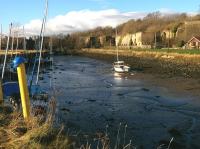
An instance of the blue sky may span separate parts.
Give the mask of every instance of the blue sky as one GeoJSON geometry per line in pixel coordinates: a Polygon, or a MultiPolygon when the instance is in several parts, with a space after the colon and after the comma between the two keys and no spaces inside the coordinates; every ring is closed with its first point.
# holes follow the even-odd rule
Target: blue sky
{"type": "MultiPolygon", "coordinates": [[[[90,12],[89,14],[104,10],[115,10],[119,13],[115,13],[115,17],[124,14],[125,15],[130,12],[145,13],[161,10],[167,12],[185,12],[189,13],[194,12],[198,12],[200,3],[200,1],[198,0],[150,0],[96,0],[49,0],[49,15],[48,17],[53,23],[53,19],[59,16],[63,16],[72,12],[79,12],[73,17],[77,17],[77,21],[79,16],[83,10],[89,10],[90,12]]],[[[29,25],[32,20],[37,20],[43,18],[44,4],[45,0],[0,0],[0,24],[4,24],[3,25],[4,30],[6,30],[9,23],[12,22],[20,23],[21,25],[25,24],[29,25]]],[[[120,23],[127,20],[125,19],[121,19],[120,23]]],[[[79,19],[84,21],[83,18],[79,19]]],[[[112,23],[111,26],[115,26],[112,23]]],[[[103,16],[104,14],[106,12],[103,12],[103,16]]],[[[88,15],[83,15],[86,17],[88,15]]],[[[72,27],[74,27],[74,23],[72,27]]],[[[36,23],[39,24],[39,22],[36,23]]]]}

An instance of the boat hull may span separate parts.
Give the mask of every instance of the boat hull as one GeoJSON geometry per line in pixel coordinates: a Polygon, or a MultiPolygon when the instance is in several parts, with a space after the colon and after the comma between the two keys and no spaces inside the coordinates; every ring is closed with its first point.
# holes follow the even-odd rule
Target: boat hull
{"type": "Polygon", "coordinates": [[[130,67],[126,66],[114,66],[114,71],[117,72],[121,73],[128,72],[130,71],[130,67]]]}

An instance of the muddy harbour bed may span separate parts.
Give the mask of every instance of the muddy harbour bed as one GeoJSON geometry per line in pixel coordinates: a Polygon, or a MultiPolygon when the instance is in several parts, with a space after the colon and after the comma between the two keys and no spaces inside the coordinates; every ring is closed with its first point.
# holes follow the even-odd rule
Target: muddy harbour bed
{"type": "Polygon", "coordinates": [[[40,81],[40,85],[47,90],[49,89],[49,78],[52,78],[51,84],[55,87],[56,93],[57,107],[56,120],[57,124],[63,124],[67,132],[71,134],[81,135],[82,134],[90,136],[100,132],[107,133],[111,141],[111,147],[115,145],[117,136],[119,142],[122,143],[128,144],[130,139],[137,148],[155,148],[162,144],[167,144],[173,136],[174,137],[173,146],[175,148],[200,148],[199,144],[200,138],[200,103],[198,91],[200,86],[198,82],[193,79],[187,79],[180,77],[167,78],[165,77],[158,77],[151,74],[146,74],[142,72],[134,70],[124,75],[116,74],[111,70],[112,66],[111,63],[85,57],[75,56],[54,56],[54,62],[53,73],[48,69],[44,71],[44,79],[40,81]]]}

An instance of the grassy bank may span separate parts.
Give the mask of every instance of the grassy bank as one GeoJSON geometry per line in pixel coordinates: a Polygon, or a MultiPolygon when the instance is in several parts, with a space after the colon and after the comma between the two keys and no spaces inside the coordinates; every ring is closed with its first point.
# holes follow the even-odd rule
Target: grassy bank
{"type": "MultiPolygon", "coordinates": [[[[19,55],[30,54],[34,54],[38,52],[38,50],[18,50],[16,51],[8,50],[8,55],[19,55]]],[[[3,55],[4,56],[6,51],[4,50],[0,50],[0,56],[3,55]]],[[[42,53],[44,53],[49,52],[47,50],[43,50],[42,53]]]]}
{"type": "MultiPolygon", "coordinates": [[[[139,49],[135,50],[121,50],[120,48],[119,53],[119,58],[130,64],[133,70],[138,70],[149,73],[166,75],[170,77],[173,76],[182,76],[187,77],[198,78],[200,74],[200,55],[198,54],[194,54],[197,50],[193,51],[194,53],[192,54],[188,52],[188,50],[184,52],[182,49],[181,52],[177,53],[176,51],[170,52],[165,50],[161,51],[151,50],[147,49],[147,50],[143,49],[143,50],[139,49]]],[[[116,59],[116,50],[114,49],[83,49],[78,52],[78,54],[103,60],[109,61],[110,62],[114,62],[116,59]]]]}
{"type": "MultiPolygon", "coordinates": [[[[49,106],[48,113],[43,115],[44,114],[40,114],[33,117],[33,107],[32,110],[32,117],[28,120],[24,120],[21,112],[15,112],[10,105],[6,105],[0,104],[0,149],[45,149],[92,149],[90,148],[99,149],[110,149],[110,145],[109,138],[102,133],[94,133],[94,135],[89,136],[86,134],[70,133],[68,128],[62,125],[55,122],[56,117],[55,116],[56,107],[55,105],[55,101],[50,101],[49,106]],[[92,147],[92,143],[95,147],[92,147]]],[[[123,148],[126,149],[132,147],[132,144],[128,144],[123,148]]]]}
{"type": "MultiPolygon", "coordinates": [[[[137,48],[139,49],[134,48],[134,49],[130,47],[129,48],[119,47],[120,50],[129,50],[141,52],[152,52],[165,53],[169,53],[167,54],[171,53],[180,54],[184,54],[195,55],[193,54],[197,55],[200,55],[200,49],[176,49],[170,48],[154,49],[149,49],[145,48],[147,49],[137,48]]],[[[114,50],[117,48],[115,47],[105,47],[102,49],[114,50]]]]}
{"type": "MultiPolygon", "coordinates": [[[[53,127],[53,113],[52,111],[45,116],[43,115],[37,115],[37,117],[32,117],[28,120],[24,120],[22,114],[19,112],[14,112],[10,106],[6,105],[0,105],[0,148],[10,148],[14,149],[27,148],[35,148],[39,149],[46,148],[69,148],[70,142],[69,144],[69,140],[62,132],[62,127],[61,129],[57,129],[53,127]]],[[[52,107],[52,105],[49,106],[52,107]]]]}

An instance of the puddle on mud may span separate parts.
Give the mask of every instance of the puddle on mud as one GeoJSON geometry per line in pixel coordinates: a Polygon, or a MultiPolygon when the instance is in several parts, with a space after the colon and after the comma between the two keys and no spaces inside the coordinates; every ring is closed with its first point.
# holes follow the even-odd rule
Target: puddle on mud
{"type": "MultiPolygon", "coordinates": [[[[64,125],[69,130],[78,132],[84,134],[94,134],[97,132],[107,133],[114,145],[116,141],[117,131],[120,130],[119,135],[119,142],[127,144],[132,140],[133,144],[139,148],[155,148],[164,143],[168,143],[173,136],[175,141],[172,144],[174,148],[200,148],[199,139],[200,141],[200,103],[192,101],[197,97],[193,96],[186,96],[182,94],[174,92],[172,94],[167,88],[156,86],[150,86],[140,79],[134,79],[134,75],[138,72],[131,72],[125,75],[121,75],[114,73],[111,69],[112,65],[104,62],[89,58],[72,56],[67,57],[59,56],[54,58],[55,65],[52,73],[44,73],[44,81],[40,83],[44,88],[49,88],[49,78],[54,78],[51,82],[58,92],[56,99],[57,99],[57,122],[64,125]],[[125,127],[126,129],[126,134],[124,139],[125,127]],[[120,128],[118,127],[121,122],[120,128]]],[[[51,69],[46,70],[51,72],[51,69]]]]}

